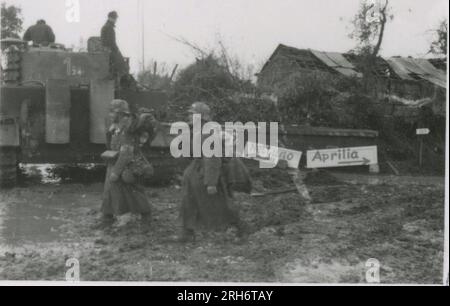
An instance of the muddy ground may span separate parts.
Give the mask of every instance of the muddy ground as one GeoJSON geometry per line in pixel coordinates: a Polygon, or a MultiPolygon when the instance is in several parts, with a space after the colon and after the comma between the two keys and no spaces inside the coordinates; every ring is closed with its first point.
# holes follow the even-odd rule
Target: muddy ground
{"type": "MultiPolygon", "coordinates": [[[[110,230],[95,229],[101,198],[102,182],[95,182],[87,185],[76,183],[44,183],[30,180],[25,186],[0,191],[0,280],[65,280],[67,258],[75,257],[79,260],[81,281],[147,281],[292,282],[365,283],[366,261],[373,257],[381,263],[380,277],[381,283],[442,283],[442,274],[444,227],[444,179],[440,177],[417,177],[318,172],[307,175],[306,181],[314,202],[307,204],[296,192],[255,198],[245,194],[236,195],[243,216],[252,230],[247,242],[236,241],[234,230],[215,233],[201,232],[195,244],[179,244],[174,239],[179,230],[178,209],[181,191],[176,183],[163,187],[146,189],[154,208],[152,230],[145,234],[136,216],[122,216],[110,230]]],[[[255,186],[258,191],[280,188],[293,187],[287,174],[276,176],[258,172],[256,176],[255,186]]]]}

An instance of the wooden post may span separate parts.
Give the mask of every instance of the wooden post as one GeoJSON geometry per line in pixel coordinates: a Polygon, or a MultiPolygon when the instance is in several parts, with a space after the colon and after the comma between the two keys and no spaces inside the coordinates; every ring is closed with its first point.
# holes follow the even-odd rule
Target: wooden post
{"type": "Polygon", "coordinates": [[[431,131],[427,128],[420,128],[416,129],[416,135],[418,136],[419,142],[419,167],[422,167],[423,163],[423,141],[426,134],[427,136],[430,132],[431,131]]]}
{"type": "Polygon", "coordinates": [[[172,73],[171,73],[169,81],[172,82],[174,76],[178,67],[178,64],[176,64],[172,71],[172,73]]]}
{"type": "Polygon", "coordinates": [[[419,137],[419,167],[422,168],[423,162],[423,136],[421,135],[417,136],[419,137]]]}
{"type": "Polygon", "coordinates": [[[304,182],[305,177],[306,179],[306,174],[305,172],[301,172],[300,169],[296,168],[298,169],[288,169],[288,172],[292,178],[293,182],[296,187],[297,190],[300,195],[304,200],[306,204],[310,204],[312,200],[312,199],[307,188],[305,183],[304,182]]]}

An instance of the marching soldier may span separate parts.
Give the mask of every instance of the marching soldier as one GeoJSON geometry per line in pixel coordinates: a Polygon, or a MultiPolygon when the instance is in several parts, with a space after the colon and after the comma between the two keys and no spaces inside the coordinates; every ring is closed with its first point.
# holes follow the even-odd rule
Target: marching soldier
{"type": "MultiPolygon", "coordinates": [[[[216,157],[202,157],[200,158],[195,158],[184,172],[183,181],[183,191],[180,215],[182,220],[182,234],[179,239],[180,242],[191,242],[195,241],[195,230],[200,227],[204,227],[207,229],[224,229],[230,226],[236,227],[238,231],[237,234],[241,239],[246,233],[246,226],[241,220],[232,198],[232,191],[225,172],[225,162],[224,158],[216,157]]],[[[191,107],[189,111],[190,115],[190,122],[192,122],[193,114],[200,114],[202,123],[211,120],[211,111],[208,105],[202,102],[196,102],[191,107]]]]}
{"type": "Polygon", "coordinates": [[[145,193],[145,189],[142,185],[142,179],[153,174],[153,168],[142,153],[140,141],[149,141],[148,137],[146,138],[141,137],[143,122],[147,124],[146,115],[136,116],[130,113],[129,107],[127,102],[123,100],[112,100],[110,107],[110,119],[112,123],[107,132],[107,146],[108,150],[102,154],[102,158],[107,161],[107,169],[101,210],[103,215],[102,225],[105,226],[111,225],[114,220],[114,216],[122,215],[129,212],[140,214],[144,228],[149,226],[151,215],[151,206],[145,193]]]}

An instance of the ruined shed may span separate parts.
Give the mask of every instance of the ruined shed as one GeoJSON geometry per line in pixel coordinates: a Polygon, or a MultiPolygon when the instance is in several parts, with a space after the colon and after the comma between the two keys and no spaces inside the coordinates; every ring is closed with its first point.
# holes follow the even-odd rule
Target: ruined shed
{"type": "MultiPolygon", "coordinates": [[[[356,55],[333,52],[321,51],[310,49],[300,49],[280,44],[275,50],[258,74],[258,84],[263,87],[273,87],[282,82],[292,73],[318,71],[351,78],[363,78],[362,68],[356,55]]],[[[381,58],[376,62],[380,61],[375,75],[388,77],[389,73],[398,78],[385,61],[381,58]],[[390,70],[387,75],[385,70],[390,70]]]]}
{"type": "Polygon", "coordinates": [[[447,76],[444,71],[436,68],[429,59],[420,59],[409,57],[393,57],[387,60],[391,67],[400,78],[401,82],[394,83],[388,97],[391,103],[401,104],[410,109],[418,109],[424,107],[429,107],[436,116],[445,116],[447,76]]]}
{"type": "Polygon", "coordinates": [[[361,78],[365,72],[366,80],[370,78],[368,90],[371,96],[386,102],[386,107],[399,107],[394,111],[388,111],[388,113],[399,115],[415,113],[415,109],[431,105],[434,113],[440,115],[445,114],[445,110],[446,72],[440,69],[447,63],[442,59],[421,59],[394,57],[387,59],[378,56],[369,72],[363,57],[355,54],[319,51],[310,49],[300,49],[280,44],[275,50],[263,67],[258,75],[258,85],[264,89],[274,89],[287,80],[292,73],[318,71],[351,78],[361,78]],[[398,111],[408,108],[412,111],[398,111]]]}
{"type": "Polygon", "coordinates": [[[318,58],[308,49],[299,49],[280,44],[272,54],[261,70],[257,75],[258,79],[258,85],[263,88],[272,88],[285,81],[287,77],[293,73],[300,72],[320,71],[332,74],[338,74],[339,72],[329,66],[318,58]]]}
{"type": "Polygon", "coordinates": [[[411,80],[426,81],[432,84],[442,88],[446,88],[446,77],[445,72],[438,69],[433,66],[428,60],[424,59],[409,58],[397,57],[393,57],[387,60],[392,68],[402,79],[407,80],[411,80]]]}

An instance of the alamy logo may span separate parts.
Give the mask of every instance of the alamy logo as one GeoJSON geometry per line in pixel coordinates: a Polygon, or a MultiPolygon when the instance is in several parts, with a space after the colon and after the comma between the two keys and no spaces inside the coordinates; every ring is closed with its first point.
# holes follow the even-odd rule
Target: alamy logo
{"type": "Polygon", "coordinates": [[[274,168],[278,161],[278,122],[270,122],[268,127],[266,122],[260,122],[256,124],[252,122],[248,122],[244,124],[240,122],[226,122],[223,128],[218,122],[208,122],[202,123],[200,114],[193,114],[192,128],[185,122],[177,122],[172,124],[170,130],[170,135],[177,135],[172,141],[170,145],[170,151],[173,157],[177,158],[184,157],[235,157],[254,158],[260,161],[260,168],[274,168]],[[269,135],[269,142],[267,142],[267,135],[269,135]]]}
{"type": "Polygon", "coordinates": [[[80,265],[78,259],[74,258],[68,258],[66,262],[66,267],[70,268],[67,270],[65,275],[66,281],[73,282],[81,281],[80,280],[80,265]]]}
{"type": "Polygon", "coordinates": [[[366,272],[366,279],[367,283],[380,283],[380,264],[378,260],[374,258],[368,259],[365,265],[367,269],[366,272]]]}

